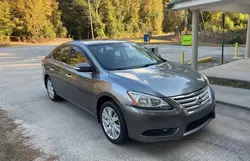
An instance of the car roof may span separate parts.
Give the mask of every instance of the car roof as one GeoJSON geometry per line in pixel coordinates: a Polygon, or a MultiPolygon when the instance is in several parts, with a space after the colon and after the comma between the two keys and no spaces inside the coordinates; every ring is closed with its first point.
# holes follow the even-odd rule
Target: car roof
{"type": "Polygon", "coordinates": [[[91,45],[97,45],[106,44],[121,43],[128,42],[126,41],[109,40],[92,40],[90,41],[72,41],[67,43],[72,44],[80,45],[84,44],[82,45],[88,45],[86,46],[91,45]]]}

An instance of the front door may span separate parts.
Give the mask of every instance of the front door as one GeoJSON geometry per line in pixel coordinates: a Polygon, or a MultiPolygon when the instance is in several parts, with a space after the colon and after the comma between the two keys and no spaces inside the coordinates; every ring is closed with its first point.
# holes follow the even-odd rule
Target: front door
{"type": "Polygon", "coordinates": [[[89,61],[85,54],[82,50],[77,47],[72,47],[71,51],[69,64],[71,67],[68,74],[70,75],[70,86],[71,84],[70,91],[70,99],[77,104],[85,108],[91,112],[95,109],[91,109],[91,102],[93,102],[94,96],[93,88],[96,80],[94,79],[93,78],[93,73],[91,72],[80,72],[76,71],[76,66],[81,63],[85,63],[83,62],[89,63],[89,61]]]}

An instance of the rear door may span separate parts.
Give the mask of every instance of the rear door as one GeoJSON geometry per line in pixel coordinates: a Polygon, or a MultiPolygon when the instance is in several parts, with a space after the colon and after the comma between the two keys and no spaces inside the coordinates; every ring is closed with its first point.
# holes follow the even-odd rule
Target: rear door
{"type": "Polygon", "coordinates": [[[56,92],[57,92],[58,95],[68,98],[68,93],[67,93],[69,86],[69,80],[68,76],[69,64],[68,66],[69,61],[71,46],[67,45],[65,45],[57,48],[52,54],[52,60],[49,67],[50,75],[51,78],[56,92]]]}

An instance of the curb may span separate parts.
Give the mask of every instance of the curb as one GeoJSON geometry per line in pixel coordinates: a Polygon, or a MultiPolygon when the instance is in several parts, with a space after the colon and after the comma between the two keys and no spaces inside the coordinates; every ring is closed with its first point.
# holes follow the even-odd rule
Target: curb
{"type": "Polygon", "coordinates": [[[233,79],[224,78],[220,78],[212,76],[207,76],[211,84],[223,86],[233,87],[235,88],[248,89],[249,91],[250,87],[250,81],[246,81],[233,79]]]}
{"type": "Polygon", "coordinates": [[[235,108],[237,108],[250,111],[250,107],[239,105],[230,103],[217,100],[216,101],[216,102],[224,105],[231,106],[235,108]]]}

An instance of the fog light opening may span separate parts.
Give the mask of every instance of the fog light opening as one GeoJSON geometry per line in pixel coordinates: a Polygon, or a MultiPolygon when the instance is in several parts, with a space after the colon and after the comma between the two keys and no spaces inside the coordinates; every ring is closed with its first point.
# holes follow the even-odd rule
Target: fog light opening
{"type": "Polygon", "coordinates": [[[153,129],[147,130],[142,133],[143,136],[170,136],[174,134],[175,134],[178,129],[179,128],[166,128],[162,129],[153,129]]]}

